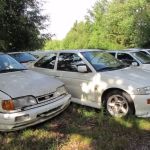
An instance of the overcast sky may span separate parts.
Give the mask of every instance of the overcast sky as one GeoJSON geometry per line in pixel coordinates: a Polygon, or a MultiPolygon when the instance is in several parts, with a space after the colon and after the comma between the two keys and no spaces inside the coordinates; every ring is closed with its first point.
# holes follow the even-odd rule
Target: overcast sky
{"type": "Polygon", "coordinates": [[[48,14],[50,17],[50,26],[48,29],[49,32],[50,30],[50,33],[55,33],[57,39],[63,39],[67,33],[73,25],[76,20],[80,21],[83,20],[84,20],[84,16],[87,14],[87,10],[92,8],[92,7],[96,1],[97,0],[44,0],[45,3],[44,3],[43,7],[45,11],[44,10],[44,15],[45,13],[48,14]]]}

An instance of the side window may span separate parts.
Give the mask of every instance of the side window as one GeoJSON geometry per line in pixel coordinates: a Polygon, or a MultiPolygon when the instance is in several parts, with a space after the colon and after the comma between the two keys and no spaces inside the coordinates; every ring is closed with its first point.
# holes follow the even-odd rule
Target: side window
{"type": "Polygon", "coordinates": [[[150,55],[148,53],[144,51],[139,51],[142,53],[148,56],[150,55]]]}
{"type": "Polygon", "coordinates": [[[56,55],[56,53],[52,53],[50,54],[49,54],[43,57],[37,62],[35,64],[36,67],[46,68],[50,69],[54,69],[56,58],[57,53],[56,55]]]}
{"type": "Polygon", "coordinates": [[[108,54],[110,54],[115,57],[116,53],[111,52],[108,54]]]}
{"type": "Polygon", "coordinates": [[[118,53],[117,58],[122,61],[122,62],[127,64],[130,65],[133,63],[131,62],[135,62],[134,58],[128,54],[124,53],[118,53]]]}
{"type": "Polygon", "coordinates": [[[73,53],[60,53],[60,54],[58,59],[57,70],[66,71],[74,72],[78,72],[77,69],[78,66],[81,65],[85,65],[85,63],[83,61],[77,54],[73,53]]]}

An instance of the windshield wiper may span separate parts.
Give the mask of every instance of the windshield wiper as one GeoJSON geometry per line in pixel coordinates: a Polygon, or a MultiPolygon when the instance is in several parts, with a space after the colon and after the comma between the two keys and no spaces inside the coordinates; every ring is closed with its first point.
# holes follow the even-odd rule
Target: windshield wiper
{"type": "Polygon", "coordinates": [[[24,68],[25,69],[18,69],[12,68],[14,69],[6,69],[0,70],[0,74],[1,73],[13,72],[17,71],[28,70],[24,68]]]}

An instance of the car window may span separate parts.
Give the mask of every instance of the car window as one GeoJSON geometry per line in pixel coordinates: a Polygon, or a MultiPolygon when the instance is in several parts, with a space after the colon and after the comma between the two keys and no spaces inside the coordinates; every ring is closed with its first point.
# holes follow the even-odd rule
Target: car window
{"type": "Polygon", "coordinates": [[[136,62],[136,61],[133,57],[128,54],[124,53],[118,53],[117,58],[118,59],[122,61],[122,62],[127,64],[130,65],[134,62],[136,62]]]}
{"type": "Polygon", "coordinates": [[[48,54],[40,59],[38,62],[36,62],[34,66],[43,68],[54,69],[55,63],[56,61],[56,57],[57,53],[52,53],[48,54]]]}
{"type": "Polygon", "coordinates": [[[30,54],[32,55],[36,58],[38,59],[39,57],[39,55],[35,54],[30,54]]]}
{"type": "Polygon", "coordinates": [[[0,56],[0,73],[12,72],[15,71],[26,70],[26,68],[14,59],[8,55],[2,54],[0,56]]]}
{"type": "Polygon", "coordinates": [[[150,55],[145,51],[139,51],[142,53],[146,55],[150,55]]]}
{"type": "Polygon", "coordinates": [[[110,52],[108,53],[115,57],[116,53],[110,52]]]}
{"type": "Polygon", "coordinates": [[[13,54],[9,54],[9,55],[19,62],[21,63],[25,63],[31,61],[35,61],[36,59],[34,56],[28,53],[15,53],[13,54]]]}
{"type": "MultiPolygon", "coordinates": [[[[60,53],[58,61],[57,70],[66,71],[74,72],[78,72],[77,69],[78,66],[81,65],[85,65],[85,63],[83,61],[77,54],[73,53],[60,53]]],[[[88,72],[91,70],[87,67],[88,68],[88,72]]]]}
{"type": "Polygon", "coordinates": [[[132,55],[137,59],[143,64],[150,64],[150,55],[145,54],[140,51],[141,52],[132,52],[132,55]]]}
{"type": "Polygon", "coordinates": [[[115,58],[110,54],[105,52],[97,51],[89,51],[87,52],[83,52],[81,53],[85,58],[94,68],[97,72],[106,71],[110,71],[120,69],[126,67],[125,65],[115,58]]]}

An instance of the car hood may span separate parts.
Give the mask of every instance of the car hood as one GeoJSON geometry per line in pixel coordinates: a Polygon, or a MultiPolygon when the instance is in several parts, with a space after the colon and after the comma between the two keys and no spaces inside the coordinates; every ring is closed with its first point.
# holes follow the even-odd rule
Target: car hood
{"type": "Polygon", "coordinates": [[[13,98],[18,97],[29,95],[38,96],[50,93],[55,91],[57,87],[62,86],[63,84],[63,83],[57,80],[46,75],[41,74],[30,70],[23,70],[25,71],[20,71],[5,73],[1,73],[0,76],[0,90],[6,93],[13,98]]]}
{"type": "Polygon", "coordinates": [[[114,71],[108,71],[102,74],[103,77],[109,79],[114,79],[115,81],[119,80],[117,81],[122,81],[122,84],[131,84],[136,87],[139,87],[150,86],[150,72],[148,71],[146,71],[142,69],[134,67],[128,67],[128,68],[116,70],[114,71]]]}

